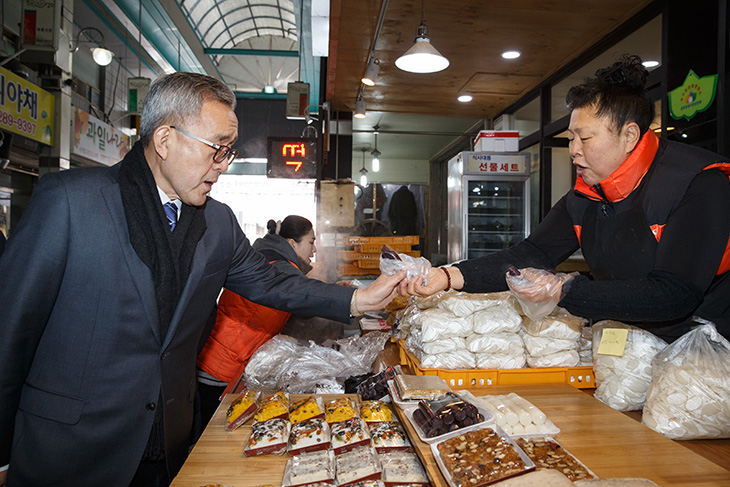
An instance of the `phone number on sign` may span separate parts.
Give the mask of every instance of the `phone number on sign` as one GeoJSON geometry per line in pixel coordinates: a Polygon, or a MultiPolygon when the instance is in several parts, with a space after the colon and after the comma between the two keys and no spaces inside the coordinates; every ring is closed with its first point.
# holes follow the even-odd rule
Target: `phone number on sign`
{"type": "Polygon", "coordinates": [[[15,126],[20,131],[31,135],[35,134],[37,125],[36,123],[30,122],[21,118],[16,118],[11,114],[4,111],[0,111],[0,124],[9,127],[15,126]]]}

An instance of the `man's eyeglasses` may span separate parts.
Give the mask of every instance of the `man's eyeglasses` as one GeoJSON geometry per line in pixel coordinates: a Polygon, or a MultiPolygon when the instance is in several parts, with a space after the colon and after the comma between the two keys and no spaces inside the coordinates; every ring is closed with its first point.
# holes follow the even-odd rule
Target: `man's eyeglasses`
{"type": "Polygon", "coordinates": [[[216,144],[179,128],[175,126],[171,126],[171,128],[176,130],[187,136],[203,143],[216,150],[216,151],[213,157],[214,161],[220,163],[226,162],[227,164],[231,164],[238,155],[239,151],[228,146],[216,144]]]}

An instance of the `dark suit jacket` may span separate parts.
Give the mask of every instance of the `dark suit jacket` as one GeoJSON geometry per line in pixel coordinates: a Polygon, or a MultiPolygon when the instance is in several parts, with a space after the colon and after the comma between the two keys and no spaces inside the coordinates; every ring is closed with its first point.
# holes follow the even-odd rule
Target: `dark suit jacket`
{"type": "Polygon", "coordinates": [[[9,463],[9,486],[128,486],[142,455],[157,407],[164,407],[167,458],[170,474],[174,476],[184,461],[189,446],[196,381],[195,362],[199,341],[222,285],[263,305],[345,321],[349,320],[349,305],[353,290],[342,286],[330,285],[292,273],[279,273],[251,248],[229,207],[209,198],[205,206],[207,230],[197,246],[191,266],[190,275],[166,335],[161,337],[152,275],[131,247],[117,179],[120,165],[109,168],[77,169],[43,176],[0,261],[0,453],[0,466],[9,463]],[[164,404],[156,404],[161,389],[164,404]]]}

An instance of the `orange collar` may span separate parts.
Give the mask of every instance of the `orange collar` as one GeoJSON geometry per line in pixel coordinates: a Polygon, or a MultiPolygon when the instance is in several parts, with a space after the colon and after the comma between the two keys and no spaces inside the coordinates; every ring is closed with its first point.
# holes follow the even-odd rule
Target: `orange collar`
{"type": "MultiPolygon", "coordinates": [[[[621,201],[636,189],[649,169],[658,149],[659,139],[652,130],[648,130],[629,157],[607,178],[599,183],[602,190],[607,200],[613,202],[621,201]]],[[[594,187],[588,185],[583,181],[582,177],[578,177],[574,189],[593,199],[602,199],[594,187]]]]}

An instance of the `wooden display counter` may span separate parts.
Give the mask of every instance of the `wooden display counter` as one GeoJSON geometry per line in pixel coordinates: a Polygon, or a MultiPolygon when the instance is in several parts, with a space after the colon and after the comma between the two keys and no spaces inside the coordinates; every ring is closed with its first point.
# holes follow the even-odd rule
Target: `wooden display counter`
{"type": "MultiPolygon", "coordinates": [[[[469,388],[475,395],[517,393],[542,410],[562,432],[555,437],[563,446],[601,478],[620,477],[641,477],[650,479],[663,487],[730,487],[730,470],[722,467],[685,447],[682,443],[668,439],[627,416],[610,408],[584,392],[565,384],[520,386],[493,386],[486,388],[469,388]]],[[[280,486],[287,457],[268,455],[250,458],[243,457],[242,451],[250,431],[250,424],[245,425],[232,433],[223,430],[225,412],[232,398],[228,396],[223,402],[172,484],[175,487],[198,487],[213,483],[234,487],[259,487],[265,485],[280,486]]],[[[447,486],[432,457],[429,446],[419,440],[408,420],[401,414],[401,420],[427,471],[434,487],[447,486]]],[[[727,448],[728,440],[716,440],[723,449],[727,448]]]]}

